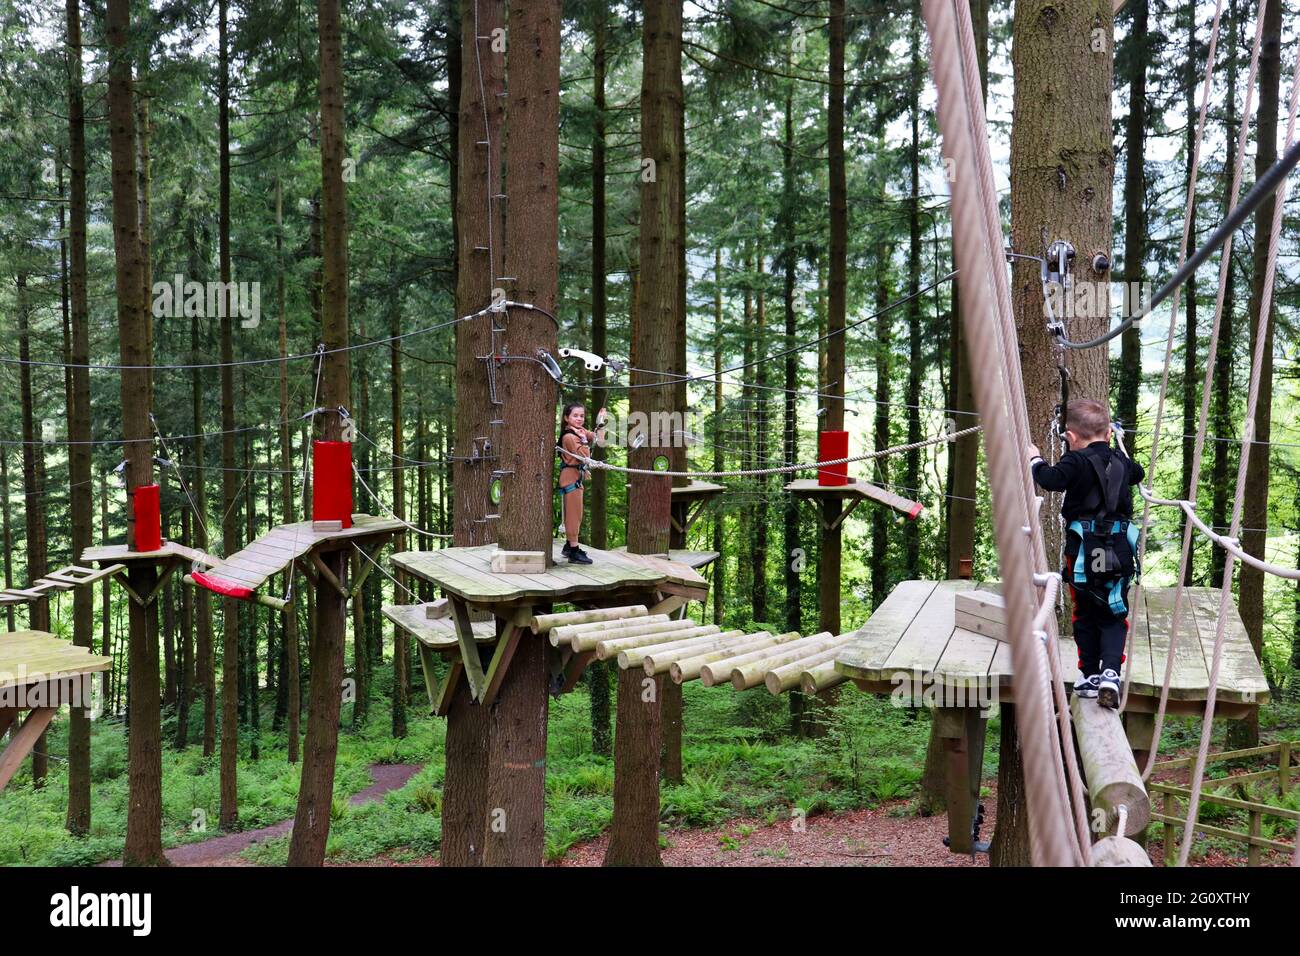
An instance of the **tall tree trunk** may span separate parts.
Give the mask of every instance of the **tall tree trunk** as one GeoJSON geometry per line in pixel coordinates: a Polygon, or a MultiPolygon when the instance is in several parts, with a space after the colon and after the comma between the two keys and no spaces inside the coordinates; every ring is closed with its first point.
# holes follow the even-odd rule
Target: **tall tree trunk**
{"type": "MultiPolygon", "coordinates": [[[[1182,396],[1182,463],[1180,498],[1190,500],[1193,481],[1193,466],[1200,395],[1198,385],[1201,379],[1198,350],[1196,277],[1194,273],[1188,279],[1184,292],[1185,332],[1182,396]]],[[[1184,8],[1189,38],[1189,45],[1185,65],[1185,110],[1188,117],[1185,136],[1185,190],[1190,187],[1193,177],[1196,125],[1189,120],[1197,112],[1196,95],[1198,71],[1196,33],[1198,20],[1195,0],[1189,0],[1184,8]]],[[[1191,585],[1194,577],[1197,537],[1193,533],[1184,572],[1184,584],[1191,585]]],[[[1189,211],[1189,236],[1196,236],[1197,203],[1194,198],[1189,211]]],[[[1185,528],[1186,516],[1180,514],[1180,538],[1185,528]]]]}
{"type": "MultiPolygon", "coordinates": [[[[16,279],[16,289],[19,344],[21,408],[23,444],[23,479],[25,527],[26,574],[29,582],[34,582],[48,573],[48,537],[45,519],[45,474],[44,447],[38,434],[34,404],[30,346],[30,306],[26,275],[20,273],[16,279]]],[[[31,768],[33,784],[38,787],[42,786],[48,769],[48,732],[42,733],[32,753],[31,768]]],[[[35,630],[49,631],[51,627],[49,599],[43,598],[29,603],[28,627],[35,630]]]]}
{"type": "MultiPolygon", "coordinates": [[[[723,318],[722,295],[722,251],[720,247],[715,250],[714,335],[713,425],[713,471],[724,471],[724,457],[722,444],[723,426],[723,384],[722,380],[723,358],[722,334],[723,318]]],[[[719,555],[713,566],[711,587],[713,623],[721,625],[724,619],[726,554],[724,546],[725,514],[722,509],[716,509],[713,518],[713,550],[719,555]]]]}
{"type": "MultiPolygon", "coordinates": [[[[367,640],[367,619],[365,602],[360,595],[351,604],[353,636],[353,677],[355,684],[352,724],[354,729],[362,727],[366,719],[370,694],[370,679],[369,648],[367,640]]],[[[358,392],[355,414],[363,434],[371,435],[370,407],[366,357],[363,352],[358,358],[357,367],[358,392]]],[[[370,445],[364,442],[359,448],[359,459],[358,466],[365,474],[370,468],[370,445]]],[[[359,333],[363,342],[369,338],[364,310],[361,314],[359,333]]],[[[350,554],[348,558],[350,562],[362,560],[350,554]]]]}
{"type": "MultiPolygon", "coordinates": [[[[1258,370],[1259,392],[1253,424],[1254,443],[1247,466],[1241,540],[1245,552],[1264,559],[1268,534],[1271,420],[1273,389],[1273,356],[1276,313],[1275,299],[1270,298],[1268,314],[1262,317],[1270,238],[1278,205],[1275,197],[1265,201],[1255,214],[1251,289],[1248,310],[1252,356],[1261,326],[1265,328],[1261,365],[1258,370]]],[[[1282,0],[1273,0],[1266,8],[1259,66],[1259,105],[1256,121],[1256,180],[1277,160],[1277,131],[1280,96],[1282,0]]],[[[1263,660],[1264,596],[1264,572],[1243,562],[1240,567],[1239,609],[1257,659],[1263,660]]],[[[1252,708],[1246,718],[1229,722],[1228,749],[1242,749],[1259,744],[1259,709],[1252,708]]]]}
{"type": "MultiPolygon", "coordinates": [[[[950,450],[947,513],[948,541],[947,578],[962,577],[963,560],[973,562],[975,550],[975,511],[977,491],[979,435],[971,435],[953,443],[950,450]]],[[[977,423],[971,378],[972,372],[967,351],[964,323],[960,321],[959,280],[954,279],[951,312],[949,406],[953,430],[962,430],[977,423]]],[[[969,0],[983,95],[987,100],[987,73],[989,21],[988,0],[969,0]]]]}
{"type": "MultiPolygon", "coordinates": [[[[3,512],[4,576],[6,589],[13,588],[13,533],[11,517],[8,460],[8,451],[6,447],[0,450],[0,506],[3,512]]],[[[10,633],[16,629],[15,608],[13,604],[7,604],[5,609],[7,629],[10,633]]]]}
{"type": "MultiPolygon", "coordinates": [[[[93,499],[90,441],[92,437],[89,374],[89,332],[87,280],[87,214],[85,133],[82,46],[79,0],[66,0],[66,32],[70,191],[68,244],[70,257],[69,290],[71,346],[71,400],[69,411],[69,467],[72,562],[80,563],[83,551],[92,545],[93,499]]],[[[74,835],[88,834],[91,822],[90,739],[89,716],[84,709],[71,708],[69,732],[69,796],[66,825],[74,835]]],[[[94,621],[94,591],[84,587],[73,590],[73,645],[92,649],[94,621]]]]}
{"type": "MultiPolygon", "coordinates": [[[[115,661],[112,643],[112,595],[110,578],[105,578],[101,584],[101,654],[115,661]]],[[[103,474],[100,485],[101,544],[108,545],[110,537],[108,510],[108,474],[103,474]]],[[[102,678],[101,692],[104,698],[105,711],[111,714],[116,714],[112,693],[117,670],[115,662],[113,667],[103,673],[102,678]]],[[[7,490],[7,478],[5,484],[7,490]]]]}
{"type": "MultiPolygon", "coordinates": [[[[240,606],[238,601],[226,597],[222,602],[222,706],[219,825],[224,829],[234,828],[238,818],[237,767],[239,742],[238,723],[240,606]]],[[[233,319],[230,307],[220,310],[222,467],[222,547],[225,554],[231,554],[239,548],[239,519],[238,508],[239,478],[236,459],[233,366],[233,319]]],[[[220,280],[226,290],[232,280],[230,242],[230,144],[229,140],[230,80],[228,27],[228,0],[219,0],[218,104],[219,132],[219,260],[220,280]]]]}
{"type": "MultiPolygon", "coordinates": [[[[501,165],[504,110],[505,57],[489,43],[477,40],[505,29],[505,2],[462,0],[456,194],[456,316],[475,314],[492,300],[494,279],[502,273],[503,203],[485,198],[501,191],[501,165]]],[[[452,483],[454,544],[459,547],[479,545],[495,541],[495,523],[486,519],[491,465],[483,456],[496,454],[496,448],[484,449],[480,439],[489,435],[490,406],[484,363],[478,358],[491,352],[490,320],[482,319],[455,325],[455,428],[452,483]]],[[[476,866],[482,863],[487,807],[488,711],[472,702],[463,681],[453,698],[447,720],[441,862],[445,866],[476,866]]]]}
{"type": "MultiPolygon", "coordinates": [[[[909,110],[911,126],[911,147],[909,151],[910,189],[908,208],[909,235],[908,282],[909,362],[906,393],[907,413],[907,440],[910,445],[921,440],[920,406],[923,357],[922,353],[923,323],[919,294],[921,267],[921,254],[919,172],[920,133],[919,101],[922,73],[921,56],[922,52],[919,1],[913,0],[910,20],[911,52],[909,95],[909,110]]],[[[907,578],[912,579],[920,578],[920,531],[916,521],[907,521],[904,526],[904,549],[907,578]]],[[[917,448],[907,452],[905,462],[907,494],[921,497],[921,450],[917,448]]]]}
{"type": "MultiPolygon", "coordinates": [[[[322,341],[325,346],[321,375],[321,405],[331,409],[351,407],[348,341],[348,229],[343,167],[346,154],[345,133],[342,26],[339,0],[318,0],[322,250],[322,341]]],[[[319,866],[323,863],[330,823],[338,739],[338,727],[346,634],[347,602],[322,573],[317,579],[315,591],[315,627],[311,642],[311,680],[301,782],[288,859],[290,866],[319,866]]],[[[344,434],[343,415],[332,412],[317,416],[322,441],[342,441],[344,434]]],[[[323,565],[340,581],[344,580],[347,552],[341,549],[322,554],[323,565]]]]}
{"type": "MultiPolygon", "coordinates": [[[[646,4],[642,35],[641,146],[643,158],[653,161],[653,175],[641,183],[639,265],[643,279],[632,326],[637,367],[678,372],[677,344],[684,249],[681,212],[685,147],[680,119],[682,107],[682,6],[663,0],[651,0],[646,4]]],[[[660,752],[662,743],[662,676],[650,677],[628,670],[619,672],[615,742],[614,815],[604,865],[661,865],[658,842],[660,752]]],[[[671,480],[638,474],[629,482],[628,551],[640,554],[663,553],[669,549],[671,480]]],[[[658,447],[657,440],[665,429],[653,427],[677,404],[676,389],[643,387],[631,393],[631,414],[644,413],[653,430],[642,447],[629,451],[629,466],[649,470],[661,454],[672,458],[671,449],[658,447]]],[[[633,384],[651,382],[656,376],[634,371],[633,384]]]]}
{"type": "MultiPolygon", "coordinates": [[[[508,66],[510,78],[505,178],[511,194],[505,237],[507,273],[515,278],[518,298],[553,313],[558,298],[558,143],[561,15],[559,0],[530,0],[526,3],[508,4],[510,28],[508,66]]],[[[520,641],[490,712],[486,802],[492,813],[485,822],[484,863],[495,866],[540,865],[543,853],[543,814],[545,791],[547,642],[520,641]]],[[[500,429],[500,468],[506,472],[500,506],[499,539],[502,550],[543,551],[549,560],[552,548],[552,489],[556,386],[539,363],[518,362],[502,365],[496,379],[505,426],[500,429]]],[[[556,353],[558,329],[542,311],[522,310],[510,315],[510,345],[516,354],[556,353]]]]}
{"type": "MultiPolygon", "coordinates": [[[[196,682],[202,698],[203,720],[202,745],[204,757],[209,757],[216,751],[216,697],[211,594],[204,588],[194,588],[196,627],[196,682]]],[[[203,517],[194,524],[194,546],[204,552],[210,544],[206,521],[208,516],[206,491],[204,441],[195,441],[192,447],[194,466],[191,490],[196,514],[203,517]]],[[[196,435],[203,431],[203,371],[196,368],[191,371],[192,430],[196,435]]],[[[197,315],[191,318],[190,334],[191,354],[196,362],[202,354],[199,319],[197,315]]],[[[197,282],[201,260],[193,233],[194,225],[191,218],[190,274],[197,282]]]]}
{"type": "MultiPolygon", "coordinates": [[[[768,395],[765,358],[768,352],[766,312],[766,285],[767,279],[763,242],[760,236],[756,253],[757,281],[755,308],[754,349],[758,362],[753,371],[755,382],[753,405],[755,410],[754,433],[755,467],[761,469],[769,466],[768,453],[769,424],[767,414],[768,395]]],[[[757,486],[757,498],[751,510],[755,513],[753,558],[754,564],[754,578],[752,603],[753,619],[757,622],[767,622],[769,617],[768,599],[769,593],[767,576],[769,533],[767,514],[767,498],[771,482],[765,475],[754,479],[757,486]]]]}
{"type": "MultiPolygon", "coordinates": [[[[1225,279],[1219,343],[1215,361],[1212,421],[1212,435],[1228,440],[1233,434],[1231,395],[1235,344],[1235,261],[1230,257],[1225,279]]],[[[1233,457],[1236,448],[1232,441],[1214,441],[1214,461],[1211,474],[1212,499],[1211,506],[1211,526],[1218,531],[1226,530],[1231,491],[1230,472],[1235,472],[1233,457]]],[[[1225,97],[1225,136],[1228,143],[1235,142],[1238,122],[1237,99],[1239,64],[1239,34],[1242,22],[1238,2],[1230,0],[1227,13],[1228,75],[1225,97]]],[[[1229,213],[1229,203],[1236,166],[1235,149],[1228,148],[1223,173],[1224,217],[1229,213]]],[[[1211,551],[1210,583],[1212,587],[1222,587],[1226,553],[1221,547],[1213,545],[1211,551]]]]}
{"type": "MultiPolygon", "coordinates": [[[[176,713],[177,721],[174,749],[183,750],[188,746],[188,727],[193,688],[194,669],[193,664],[193,598],[196,588],[179,588],[179,594],[181,618],[178,645],[178,681],[176,713]]],[[[191,514],[188,510],[182,510],[181,533],[182,543],[187,547],[193,547],[191,514]]]]}
{"type": "MultiPolygon", "coordinates": [[[[845,137],[845,0],[829,0],[829,40],[827,134],[829,217],[829,265],[825,388],[823,430],[842,431],[845,426],[845,328],[847,309],[848,214],[844,143],[845,137]]],[[[839,518],[844,504],[841,499],[830,498],[821,505],[823,522],[819,554],[819,630],[839,634],[841,629],[841,573],[842,545],[839,518]]]]}
{"type": "MultiPolygon", "coordinates": [[[[111,153],[113,216],[120,365],[126,366],[119,378],[128,497],[132,499],[136,488],[153,483],[153,449],[147,400],[149,372],[144,369],[152,363],[147,336],[147,302],[144,296],[142,249],[139,232],[131,70],[126,40],[130,32],[128,0],[108,0],[106,18],[106,34],[109,56],[107,92],[111,153]]],[[[129,705],[131,723],[128,748],[128,776],[130,793],[123,861],[128,865],[166,865],[161,842],[161,744],[157,618],[131,600],[129,608],[129,705]]],[[[135,561],[128,572],[128,583],[137,594],[151,594],[158,576],[155,565],[135,561]]],[[[128,506],[127,537],[130,548],[137,546],[133,510],[128,506]]]]}
{"type": "MultiPolygon", "coordinates": [[[[391,413],[393,436],[392,456],[393,510],[398,518],[406,520],[403,410],[402,395],[403,380],[401,354],[397,338],[401,328],[400,299],[395,295],[391,301],[389,333],[394,338],[391,350],[391,413]]],[[[409,655],[409,637],[403,628],[394,626],[393,636],[392,734],[396,739],[407,735],[407,678],[409,655]]],[[[403,601],[407,584],[407,574],[400,569],[395,572],[397,593],[394,600],[403,601]]],[[[408,536],[400,533],[393,548],[398,551],[407,550],[408,536]]]]}
{"type": "MultiPolygon", "coordinates": [[[[1014,9],[1012,60],[1016,80],[1011,139],[1012,246],[1019,253],[1044,256],[1050,243],[1061,238],[1074,246],[1073,281],[1094,283],[1096,307],[1090,315],[1075,316],[1067,322],[1072,339],[1095,337],[1109,328],[1108,275],[1093,270],[1094,255],[1109,252],[1112,236],[1113,157],[1111,115],[1113,56],[1113,13],[1111,0],[1084,0],[1064,6],[1052,0],[1021,0],[1014,9]]],[[[1011,292],[1020,347],[1029,424],[1034,435],[1045,434],[1061,398],[1058,368],[1051,337],[1045,333],[1044,297],[1037,264],[1015,259],[1011,292]]],[[[1023,813],[1023,771],[1019,748],[1009,738],[1015,734],[1014,722],[1004,706],[996,836],[991,862],[1000,865],[1029,863],[1029,836],[1023,813]]],[[[1109,366],[1106,348],[1070,353],[1070,398],[1093,397],[1104,401],[1109,393],[1109,366]]],[[[1041,516],[1049,564],[1059,564],[1061,541],[1058,514],[1045,502],[1041,516]]]]}
{"type": "MultiPolygon", "coordinates": [[[[874,450],[878,452],[890,446],[890,399],[892,384],[892,364],[893,316],[886,308],[892,295],[889,277],[893,250],[880,241],[876,246],[875,349],[876,382],[873,438],[874,450]]],[[[882,508],[873,508],[871,512],[871,586],[873,611],[887,598],[890,588],[888,544],[889,540],[888,517],[882,508]]],[[[873,459],[873,482],[886,487],[890,480],[889,458],[882,456],[873,459]]]]}
{"type": "MultiPolygon", "coordinates": [[[[1145,207],[1146,192],[1144,175],[1146,115],[1146,73],[1148,62],[1148,0],[1129,0],[1127,7],[1131,20],[1127,43],[1129,109],[1126,119],[1124,205],[1125,209],[1124,278],[1131,290],[1144,279],[1143,260],[1146,234],[1145,207]]],[[[1141,376],[1141,325],[1136,323],[1121,335],[1120,377],[1115,417],[1127,429],[1133,430],[1136,425],[1141,376]]],[[[1193,126],[1192,113],[1188,113],[1188,125],[1193,126]]],[[[1129,302],[1130,307],[1136,307],[1136,302],[1129,302]]]]}
{"type": "MultiPolygon", "coordinates": [[[[282,523],[288,524],[295,522],[295,504],[292,441],[289,418],[287,318],[283,258],[283,193],[281,180],[276,176],[276,234],[278,326],[280,363],[279,388],[280,418],[279,438],[280,446],[282,523]]],[[[287,715],[287,761],[291,764],[298,762],[301,721],[301,701],[298,617],[295,601],[283,615],[284,672],[281,676],[287,715]]],[[[297,596],[294,579],[295,569],[291,566],[285,571],[287,590],[297,596]]]]}
{"type": "MultiPolygon", "coordinates": [[[[796,223],[796,195],[794,177],[794,147],[793,90],[788,85],[784,101],[784,140],[782,174],[782,208],[784,337],[781,348],[788,351],[784,364],[784,389],[783,456],[785,465],[798,461],[798,423],[797,419],[798,355],[794,350],[797,331],[795,304],[797,244],[796,223]]],[[[802,631],[801,561],[796,560],[796,552],[800,545],[799,500],[787,493],[783,498],[783,544],[781,560],[784,576],[786,611],[784,625],[785,631],[802,631]]],[[[796,689],[790,692],[789,705],[792,733],[800,734],[804,707],[803,694],[796,689]]]]}

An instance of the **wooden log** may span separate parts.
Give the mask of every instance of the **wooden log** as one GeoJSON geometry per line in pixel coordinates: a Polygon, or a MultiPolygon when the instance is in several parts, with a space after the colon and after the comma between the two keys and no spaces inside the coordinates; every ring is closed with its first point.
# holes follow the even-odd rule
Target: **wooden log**
{"type": "MultiPolygon", "coordinates": [[[[550,630],[549,639],[554,647],[577,641],[581,638],[581,643],[594,645],[591,639],[593,635],[601,635],[647,627],[651,625],[668,623],[679,624],[680,622],[666,614],[653,614],[628,621],[596,622],[580,625],[560,626],[550,630]]],[[[602,639],[595,636],[595,640],[602,639]]]]}
{"type": "Polygon", "coordinates": [[[1100,808],[1105,814],[1105,819],[1094,824],[1095,832],[1111,832],[1117,823],[1119,807],[1127,807],[1125,830],[1121,836],[1132,836],[1145,830],[1151,818],[1150,803],[1117,710],[1099,707],[1095,699],[1081,699],[1076,696],[1071,699],[1071,712],[1088,787],[1090,803],[1094,813],[1100,808]]]}
{"type": "Polygon", "coordinates": [[[737,666],[764,659],[778,653],[795,649],[796,654],[803,653],[811,642],[831,637],[830,632],[822,632],[806,637],[799,637],[787,642],[779,642],[783,645],[779,651],[769,645],[747,652],[709,662],[700,668],[700,678],[706,687],[729,681],[732,669],[737,666]]]}
{"type": "Polygon", "coordinates": [[[833,666],[834,659],[839,649],[839,645],[814,652],[768,671],[764,679],[765,686],[774,696],[801,686],[803,675],[811,668],[828,663],[833,666]]]}
{"type": "Polygon", "coordinates": [[[540,551],[515,551],[495,550],[490,556],[490,570],[494,573],[521,574],[541,574],[547,572],[547,555],[540,551]]]}
{"type": "Polygon", "coordinates": [[[754,634],[747,635],[719,649],[680,659],[671,663],[668,672],[675,683],[680,684],[700,677],[701,668],[707,664],[772,646],[802,639],[802,635],[794,631],[781,634],[764,636],[758,639],[754,634]]]}
{"type": "Polygon", "coordinates": [[[1091,849],[1091,867],[1151,867],[1152,863],[1145,849],[1132,840],[1118,836],[1108,836],[1096,842],[1091,849]]]}
{"type": "Polygon", "coordinates": [[[644,605],[605,608],[598,608],[567,612],[539,615],[532,618],[530,628],[535,634],[549,631],[557,627],[644,617],[649,613],[644,605]]]}
{"type": "Polygon", "coordinates": [[[342,523],[341,519],[335,519],[331,520],[312,520],[312,532],[338,532],[342,531],[342,523]]]}
{"type": "Polygon", "coordinates": [[[775,655],[767,654],[757,660],[733,666],[730,673],[732,686],[737,690],[749,689],[763,682],[768,672],[778,666],[799,660],[814,651],[839,647],[848,642],[850,635],[829,636],[809,638],[804,642],[794,642],[787,648],[782,648],[775,655]]]}
{"type": "Polygon", "coordinates": [[[805,694],[814,695],[843,683],[847,678],[836,669],[834,656],[830,660],[807,669],[802,672],[800,678],[800,687],[805,694]]]}
{"type": "Polygon", "coordinates": [[[679,630],[626,636],[603,640],[595,644],[597,660],[607,660],[617,657],[620,652],[632,648],[664,643],[670,639],[678,640],[720,633],[720,628],[716,625],[694,625],[693,622],[677,622],[679,630]]]}
{"type": "Polygon", "coordinates": [[[770,636],[769,632],[759,632],[755,635],[746,635],[742,629],[735,630],[689,639],[668,644],[628,649],[619,654],[619,666],[624,669],[640,665],[649,676],[667,672],[672,664],[681,658],[731,648],[751,636],[770,636]]]}

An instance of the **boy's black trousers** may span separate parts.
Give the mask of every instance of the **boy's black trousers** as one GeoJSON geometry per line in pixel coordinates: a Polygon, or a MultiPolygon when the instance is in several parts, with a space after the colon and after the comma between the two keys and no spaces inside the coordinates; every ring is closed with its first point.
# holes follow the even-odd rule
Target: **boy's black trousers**
{"type": "MultiPolygon", "coordinates": [[[[1109,668],[1118,674],[1125,658],[1124,649],[1128,628],[1127,611],[1122,615],[1116,615],[1109,606],[1108,593],[1082,584],[1071,584],[1070,589],[1073,608],[1071,620],[1079,659],[1079,668],[1083,675],[1091,676],[1109,668]]],[[[1074,561],[1068,561],[1063,573],[1064,579],[1069,582],[1074,561]]],[[[1126,581],[1123,590],[1124,607],[1129,607],[1129,587],[1126,581]]]]}

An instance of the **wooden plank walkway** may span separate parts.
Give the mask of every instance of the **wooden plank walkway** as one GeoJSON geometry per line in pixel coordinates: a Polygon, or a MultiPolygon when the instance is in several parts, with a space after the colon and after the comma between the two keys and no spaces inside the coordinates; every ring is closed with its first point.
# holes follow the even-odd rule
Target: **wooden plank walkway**
{"type": "Polygon", "coordinates": [[[403,528],[403,524],[397,520],[355,513],[351,528],[331,530],[316,530],[310,520],[275,527],[240,550],[216,563],[203,573],[203,577],[195,576],[195,582],[218,592],[223,582],[235,586],[232,590],[254,591],[273,576],[286,570],[295,560],[329,544],[393,533],[403,528]]]}
{"type": "Polygon", "coordinates": [[[205,567],[212,567],[221,560],[198,549],[189,547],[173,541],[164,541],[162,547],[157,550],[144,552],[130,550],[126,544],[101,545],[88,548],[83,551],[80,561],[98,563],[113,562],[148,561],[157,562],[168,559],[177,558],[187,560],[205,567]]]}
{"type": "MultiPolygon", "coordinates": [[[[671,549],[666,556],[669,561],[698,570],[712,564],[718,560],[720,552],[705,550],[671,549]]],[[[620,546],[614,550],[623,553],[627,552],[626,546],[620,546]]],[[[657,558],[663,555],[656,555],[657,558]]]]}
{"type": "MultiPolygon", "coordinates": [[[[904,581],[896,588],[836,658],[836,670],[879,693],[905,680],[921,680],[949,687],[997,687],[1012,694],[1002,699],[1014,700],[1011,645],[954,626],[954,595],[963,589],[996,589],[996,584],[977,584],[972,581],[904,581]]],[[[1170,684],[1170,700],[1187,704],[1181,710],[1190,713],[1207,698],[1209,669],[1220,594],[1213,588],[1187,588],[1184,601],[1183,622],[1175,649],[1175,669],[1170,684]]],[[[1133,670],[1130,699],[1146,709],[1157,697],[1164,674],[1175,588],[1145,589],[1144,612],[1132,620],[1125,667],[1133,670]]],[[[1218,700],[1250,707],[1268,700],[1268,684],[1250,645],[1235,605],[1231,605],[1218,691],[1218,700]]],[[[1063,635],[1058,643],[1062,675],[1071,685],[1077,675],[1077,656],[1073,640],[1063,635]]]]}

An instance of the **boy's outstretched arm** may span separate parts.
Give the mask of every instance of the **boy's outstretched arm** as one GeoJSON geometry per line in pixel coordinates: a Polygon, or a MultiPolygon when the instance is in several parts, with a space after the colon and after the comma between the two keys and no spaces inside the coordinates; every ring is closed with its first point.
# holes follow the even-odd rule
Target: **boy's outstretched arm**
{"type": "Polygon", "coordinates": [[[1031,445],[1029,449],[1031,473],[1035,482],[1046,491],[1063,491],[1067,489],[1077,473],[1077,463],[1072,455],[1063,456],[1060,462],[1055,466],[1049,465],[1043,460],[1036,446],[1031,445]]]}

